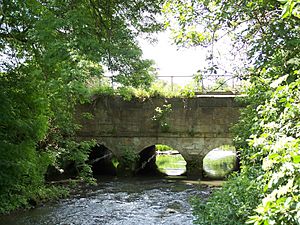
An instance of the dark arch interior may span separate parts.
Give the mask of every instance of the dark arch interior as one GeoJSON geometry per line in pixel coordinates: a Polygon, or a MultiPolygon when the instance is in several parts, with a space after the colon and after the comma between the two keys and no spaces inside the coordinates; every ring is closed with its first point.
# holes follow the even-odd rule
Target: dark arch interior
{"type": "Polygon", "coordinates": [[[103,145],[99,144],[98,144],[92,148],[90,153],[89,155],[88,162],[91,166],[93,173],[94,176],[103,175],[116,175],[116,160],[111,150],[108,149],[108,148],[103,145]]]}
{"type": "Polygon", "coordinates": [[[136,174],[141,175],[164,175],[160,173],[156,164],[156,150],[155,145],[152,145],[142,150],[139,154],[139,159],[136,166],[136,174]]]}
{"type": "MultiPolygon", "coordinates": [[[[137,164],[136,170],[136,174],[140,175],[144,175],[163,176],[173,175],[174,174],[169,174],[166,170],[162,170],[162,166],[167,168],[170,164],[174,163],[176,164],[176,160],[181,159],[185,162],[183,158],[179,152],[166,145],[152,145],[142,150],[139,154],[139,160],[137,164]]],[[[185,169],[182,173],[176,174],[175,172],[175,176],[178,175],[185,175],[185,169]]],[[[170,168],[169,169],[169,173],[172,169],[170,168]]],[[[172,168],[175,170],[176,170],[176,168],[172,168]]]]}

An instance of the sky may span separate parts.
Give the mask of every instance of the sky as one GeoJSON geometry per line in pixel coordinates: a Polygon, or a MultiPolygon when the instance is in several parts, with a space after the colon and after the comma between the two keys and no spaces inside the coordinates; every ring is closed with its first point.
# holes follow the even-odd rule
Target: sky
{"type": "MultiPolygon", "coordinates": [[[[170,38],[170,32],[164,32],[157,35],[158,42],[154,44],[150,44],[148,41],[140,39],[139,41],[143,51],[144,57],[148,59],[153,59],[158,70],[158,76],[188,76],[185,78],[174,78],[174,82],[185,83],[192,80],[192,75],[196,73],[199,69],[203,67],[207,51],[201,47],[193,48],[182,48],[178,49],[176,45],[172,44],[172,40],[170,38]]],[[[162,78],[165,80],[171,79],[169,78],[162,78]]]]}
{"type": "MultiPolygon", "coordinates": [[[[183,78],[174,78],[174,82],[179,84],[184,85],[192,81],[192,77],[199,69],[203,69],[209,63],[205,60],[209,50],[210,49],[201,47],[185,48],[179,48],[174,44],[172,44],[172,40],[170,38],[170,32],[166,31],[157,35],[158,42],[154,44],[150,44],[147,40],[139,39],[140,44],[144,54],[144,58],[151,59],[155,61],[158,72],[158,76],[187,76],[183,78]]],[[[234,57],[230,54],[232,46],[230,39],[227,37],[215,44],[215,55],[219,58],[215,61],[224,68],[218,70],[218,74],[231,74],[235,65],[240,63],[238,57],[232,58],[234,57]]],[[[159,78],[165,80],[170,81],[171,78],[159,78]]],[[[239,53],[234,54],[237,56],[239,53]]]]}
{"type": "Polygon", "coordinates": [[[200,47],[195,48],[182,48],[178,49],[177,45],[174,45],[169,37],[169,32],[159,33],[158,37],[158,43],[151,44],[144,40],[140,40],[145,59],[146,58],[154,59],[159,70],[159,75],[168,76],[181,76],[192,75],[200,68],[204,61],[206,55],[206,51],[200,47]]]}

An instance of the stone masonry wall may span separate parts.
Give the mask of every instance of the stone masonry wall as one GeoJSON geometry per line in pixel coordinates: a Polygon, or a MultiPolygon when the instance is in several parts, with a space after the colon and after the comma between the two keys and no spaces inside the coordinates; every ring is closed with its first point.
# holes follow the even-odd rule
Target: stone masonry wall
{"type": "Polygon", "coordinates": [[[172,147],[180,152],[187,162],[190,172],[194,167],[201,171],[203,157],[212,149],[222,145],[232,143],[232,135],[229,128],[238,120],[241,105],[235,102],[233,96],[206,96],[194,98],[174,98],[166,99],[162,98],[136,99],[129,101],[124,100],[120,97],[114,96],[102,96],[97,98],[91,103],[78,106],[77,114],[77,118],[83,128],[78,133],[78,139],[83,140],[88,140],[93,139],[109,148],[117,157],[121,157],[122,153],[125,148],[130,148],[137,154],[145,148],[157,144],[164,144],[172,147]],[[165,114],[161,121],[154,121],[153,117],[158,115],[156,108],[164,109],[164,105],[171,104],[171,111],[165,114]],[[89,113],[93,115],[93,119],[86,119],[84,114],[89,113]],[[162,123],[167,123],[167,128],[161,126],[162,123]]]}

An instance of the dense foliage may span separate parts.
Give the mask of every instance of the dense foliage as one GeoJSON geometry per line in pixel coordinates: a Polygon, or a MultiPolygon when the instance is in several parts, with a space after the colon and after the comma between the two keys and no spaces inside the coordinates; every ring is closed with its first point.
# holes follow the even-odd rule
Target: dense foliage
{"type": "Polygon", "coordinates": [[[242,165],[242,170],[240,174],[229,179],[228,183],[220,190],[216,191],[205,203],[195,203],[194,211],[197,218],[196,223],[201,224],[229,225],[236,224],[292,224],[300,224],[300,176],[300,138],[299,134],[300,122],[300,101],[299,97],[300,83],[300,14],[300,5],[298,0],[284,0],[218,1],[195,0],[185,1],[166,1],[165,10],[170,19],[166,23],[173,28],[177,43],[192,45],[211,45],[225,34],[231,35],[237,48],[247,50],[249,64],[244,65],[247,69],[243,78],[250,80],[251,84],[248,90],[247,108],[243,110],[239,123],[234,128],[236,134],[235,145],[241,155],[242,165]]]}
{"type": "Polygon", "coordinates": [[[74,175],[86,176],[90,174],[90,168],[86,163],[91,143],[87,142],[77,143],[73,136],[79,126],[74,123],[73,114],[75,104],[85,99],[87,82],[95,77],[99,80],[103,75],[105,68],[114,74],[120,85],[137,87],[149,85],[154,77],[151,61],[143,59],[141,50],[137,43],[137,35],[154,32],[163,29],[161,25],[154,17],[161,12],[161,1],[135,0],[128,1],[92,0],[55,0],[51,1],[43,0],[3,0],[0,4],[0,47],[1,51],[0,80],[0,213],[6,212],[21,206],[27,205],[29,200],[47,196],[47,190],[44,185],[44,177],[49,164],[58,169],[63,169],[66,164],[72,162],[76,170],[74,175]]]}

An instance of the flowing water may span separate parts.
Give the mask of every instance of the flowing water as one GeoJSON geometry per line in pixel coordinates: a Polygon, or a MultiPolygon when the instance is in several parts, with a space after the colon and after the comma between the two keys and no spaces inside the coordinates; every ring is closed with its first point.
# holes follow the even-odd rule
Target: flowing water
{"type": "Polygon", "coordinates": [[[194,219],[189,202],[191,197],[205,198],[209,194],[211,190],[204,186],[200,186],[194,182],[183,179],[161,178],[138,177],[136,178],[108,178],[100,180],[98,185],[92,188],[86,188],[76,195],[69,199],[62,200],[57,203],[49,204],[26,211],[0,217],[0,224],[3,225],[107,225],[161,225],[192,225],[194,219]]]}

